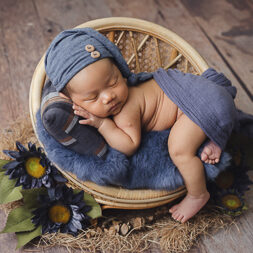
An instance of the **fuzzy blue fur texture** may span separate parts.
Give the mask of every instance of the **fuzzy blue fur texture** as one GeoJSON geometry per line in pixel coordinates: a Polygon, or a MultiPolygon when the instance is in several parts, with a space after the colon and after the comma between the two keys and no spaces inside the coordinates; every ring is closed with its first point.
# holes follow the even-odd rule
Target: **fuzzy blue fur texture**
{"type": "MultiPolygon", "coordinates": [[[[39,109],[36,115],[36,131],[41,142],[43,143],[45,152],[50,160],[61,168],[74,174],[80,179],[84,181],[91,181],[99,185],[105,185],[121,186],[128,189],[154,189],[173,190],[184,184],[181,175],[169,156],[167,145],[167,141],[170,130],[148,132],[143,134],[141,145],[136,153],[132,157],[128,158],[120,152],[114,149],[109,147],[106,157],[104,160],[96,156],[88,155],[81,155],[66,148],[49,135],[42,123],[39,109]]],[[[227,153],[222,151],[220,162],[214,165],[210,164],[204,164],[207,180],[213,180],[222,171],[230,165],[231,156],[227,153]]],[[[197,152],[199,157],[202,150],[205,143],[204,142],[197,152]]]]}

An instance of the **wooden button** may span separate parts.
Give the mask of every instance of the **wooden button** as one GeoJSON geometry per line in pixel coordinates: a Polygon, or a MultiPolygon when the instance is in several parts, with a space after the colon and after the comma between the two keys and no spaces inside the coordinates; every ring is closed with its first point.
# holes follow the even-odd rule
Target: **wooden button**
{"type": "Polygon", "coordinates": [[[93,45],[88,44],[88,45],[85,46],[85,50],[89,52],[93,52],[95,49],[93,45]]]}
{"type": "Polygon", "coordinates": [[[92,58],[96,58],[100,57],[100,53],[97,51],[93,51],[92,53],[91,51],[91,56],[92,58]]]}

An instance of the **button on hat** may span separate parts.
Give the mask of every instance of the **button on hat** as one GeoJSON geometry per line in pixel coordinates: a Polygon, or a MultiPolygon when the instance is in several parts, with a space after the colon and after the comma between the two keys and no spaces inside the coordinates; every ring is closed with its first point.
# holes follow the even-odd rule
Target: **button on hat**
{"type": "Polygon", "coordinates": [[[92,53],[91,51],[91,56],[92,58],[96,58],[100,57],[100,53],[97,51],[93,51],[92,53]]]}
{"type": "Polygon", "coordinates": [[[96,49],[95,48],[93,45],[89,44],[85,46],[85,50],[88,52],[92,52],[96,49]]]}

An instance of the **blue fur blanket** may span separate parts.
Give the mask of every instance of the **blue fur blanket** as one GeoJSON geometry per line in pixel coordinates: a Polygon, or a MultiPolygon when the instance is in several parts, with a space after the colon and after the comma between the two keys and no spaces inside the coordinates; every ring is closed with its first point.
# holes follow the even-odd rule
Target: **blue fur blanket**
{"type": "MultiPolygon", "coordinates": [[[[56,164],[61,168],[72,173],[76,174],[79,179],[86,181],[91,181],[101,185],[115,185],[130,189],[143,188],[173,190],[183,185],[183,180],[178,170],[172,162],[168,154],[167,141],[170,130],[144,133],[142,137],[142,142],[140,148],[132,157],[128,158],[123,154],[109,147],[105,160],[103,160],[95,156],[80,155],[64,147],[48,134],[42,123],[40,115],[40,109],[36,114],[36,130],[40,140],[43,144],[48,157],[52,162],[56,164]]],[[[212,180],[223,170],[228,166],[231,158],[228,153],[223,152],[219,163],[215,165],[208,164],[204,164],[207,179],[212,180]]],[[[205,143],[198,150],[199,157],[205,143]]]]}

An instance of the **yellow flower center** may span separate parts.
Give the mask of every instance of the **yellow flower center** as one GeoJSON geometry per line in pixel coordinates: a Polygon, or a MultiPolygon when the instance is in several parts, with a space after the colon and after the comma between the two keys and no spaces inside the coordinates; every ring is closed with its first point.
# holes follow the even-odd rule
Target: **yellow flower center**
{"type": "Polygon", "coordinates": [[[225,195],[222,199],[222,201],[223,205],[229,209],[233,210],[239,208],[242,204],[240,200],[236,195],[228,194],[229,195],[225,195]]]}
{"type": "Polygon", "coordinates": [[[62,223],[66,224],[69,221],[70,217],[70,212],[68,208],[64,206],[60,205],[55,205],[51,207],[49,211],[49,216],[52,222],[57,223],[62,223]]]}
{"type": "Polygon", "coordinates": [[[25,166],[27,173],[31,176],[35,178],[39,178],[43,176],[45,174],[46,168],[47,167],[43,167],[40,163],[40,158],[36,157],[29,157],[25,163],[25,166]]]}

